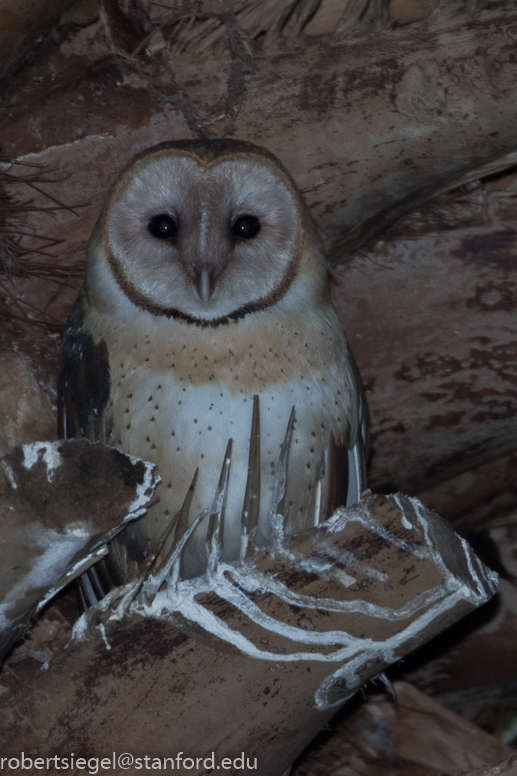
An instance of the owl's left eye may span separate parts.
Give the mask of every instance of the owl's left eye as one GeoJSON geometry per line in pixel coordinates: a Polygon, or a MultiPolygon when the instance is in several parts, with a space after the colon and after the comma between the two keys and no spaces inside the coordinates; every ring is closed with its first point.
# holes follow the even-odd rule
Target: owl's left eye
{"type": "Polygon", "coordinates": [[[160,214],[155,216],[150,220],[147,228],[151,235],[159,239],[169,239],[174,237],[177,232],[177,224],[174,218],[173,218],[167,214],[160,214]]]}
{"type": "Polygon", "coordinates": [[[261,226],[259,219],[255,216],[247,214],[241,216],[234,221],[231,228],[234,237],[242,239],[250,239],[254,237],[259,233],[261,226]]]}

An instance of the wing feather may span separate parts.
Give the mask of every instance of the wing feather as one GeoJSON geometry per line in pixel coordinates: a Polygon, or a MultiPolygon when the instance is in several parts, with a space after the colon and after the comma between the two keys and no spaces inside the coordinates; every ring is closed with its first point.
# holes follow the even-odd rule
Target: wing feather
{"type": "Polygon", "coordinates": [[[92,441],[100,440],[107,444],[110,430],[107,426],[105,412],[110,396],[110,373],[108,348],[104,340],[95,343],[91,334],[84,329],[85,309],[84,295],[80,294],[66,322],[60,372],[58,380],[58,438],[86,437],[92,441]]]}

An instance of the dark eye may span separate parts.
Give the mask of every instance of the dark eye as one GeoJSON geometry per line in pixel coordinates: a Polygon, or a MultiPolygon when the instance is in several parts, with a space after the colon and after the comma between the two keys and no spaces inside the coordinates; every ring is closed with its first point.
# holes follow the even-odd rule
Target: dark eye
{"type": "Polygon", "coordinates": [[[241,216],[232,224],[232,233],[234,237],[244,239],[250,239],[254,237],[259,233],[261,226],[259,219],[255,216],[246,214],[246,215],[241,216]]]}
{"type": "Polygon", "coordinates": [[[177,232],[177,224],[174,218],[166,214],[160,214],[153,217],[150,221],[147,228],[151,235],[159,239],[169,239],[175,236],[177,232]]]}

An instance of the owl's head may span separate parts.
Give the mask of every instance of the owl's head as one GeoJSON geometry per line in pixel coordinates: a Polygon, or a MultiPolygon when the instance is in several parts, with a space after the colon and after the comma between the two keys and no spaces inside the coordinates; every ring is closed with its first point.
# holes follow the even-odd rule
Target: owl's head
{"type": "Polygon", "coordinates": [[[107,262],[117,284],[134,304],[157,314],[209,323],[242,316],[251,311],[263,309],[290,295],[298,288],[299,303],[303,305],[305,296],[319,294],[325,287],[326,269],[319,239],[310,215],[294,183],[279,161],[265,150],[243,142],[225,141],[183,141],[161,144],[137,156],[123,172],[111,191],[94,233],[90,254],[90,269],[101,255],[107,262]]]}

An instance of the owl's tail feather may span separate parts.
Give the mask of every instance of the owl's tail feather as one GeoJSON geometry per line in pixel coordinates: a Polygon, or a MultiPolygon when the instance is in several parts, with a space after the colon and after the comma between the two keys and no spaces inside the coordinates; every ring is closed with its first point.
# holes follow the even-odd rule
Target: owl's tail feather
{"type": "Polygon", "coordinates": [[[77,588],[81,607],[85,611],[106,596],[109,591],[115,586],[110,576],[110,574],[104,560],[100,560],[77,579],[77,588]]]}

